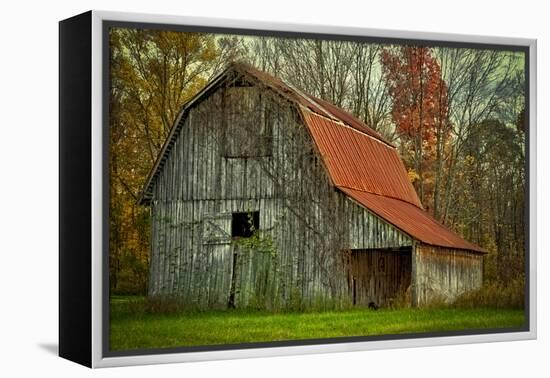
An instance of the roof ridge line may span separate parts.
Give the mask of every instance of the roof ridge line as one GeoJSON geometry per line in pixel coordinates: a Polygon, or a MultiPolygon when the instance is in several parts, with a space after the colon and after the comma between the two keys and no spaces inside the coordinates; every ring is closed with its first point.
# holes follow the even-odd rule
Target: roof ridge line
{"type": "Polygon", "coordinates": [[[395,150],[398,148],[392,145],[369,134],[351,126],[347,124],[340,119],[339,118],[335,118],[335,119],[327,117],[312,110],[300,104],[297,104],[302,108],[303,108],[307,111],[317,116],[322,117],[336,123],[340,125],[348,128],[363,135],[368,137],[373,140],[386,146],[395,150]]]}
{"type": "Polygon", "coordinates": [[[428,211],[423,208],[416,205],[415,204],[397,197],[376,193],[361,189],[354,188],[343,185],[334,185],[338,188],[341,188],[358,191],[364,193],[366,193],[382,197],[396,200],[409,204],[426,212],[428,211]]]}
{"type": "MultiPolygon", "coordinates": [[[[340,112],[356,121],[360,125],[371,132],[373,133],[371,135],[367,132],[361,130],[363,129],[352,126],[351,122],[348,125],[357,130],[366,133],[371,136],[389,145],[394,148],[398,147],[384,137],[379,131],[375,130],[370,127],[363,121],[356,116],[348,110],[331,102],[324,99],[313,96],[311,96],[318,105],[319,102],[325,103],[325,107],[334,108],[338,112],[340,112]]],[[[338,116],[337,119],[345,119],[338,116]]]]}
{"type": "MultiPolygon", "coordinates": [[[[331,117],[325,117],[334,120],[336,120],[343,123],[341,119],[337,117],[326,109],[326,108],[322,106],[317,102],[311,98],[311,97],[294,86],[285,82],[284,82],[288,87],[294,91],[299,95],[320,109],[328,115],[331,117]]],[[[315,113],[321,115],[320,113],[314,112],[315,113]]]]}

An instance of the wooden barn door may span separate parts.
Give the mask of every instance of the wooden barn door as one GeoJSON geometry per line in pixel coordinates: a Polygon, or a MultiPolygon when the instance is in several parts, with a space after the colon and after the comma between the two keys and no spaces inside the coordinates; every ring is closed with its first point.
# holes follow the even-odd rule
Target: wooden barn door
{"type": "Polygon", "coordinates": [[[350,279],[349,286],[352,303],[358,306],[384,306],[388,305],[399,296],[404,294],[411,281],[411,251],[360,250],[353,250],[351,254],[350,269],[350,279]]]}

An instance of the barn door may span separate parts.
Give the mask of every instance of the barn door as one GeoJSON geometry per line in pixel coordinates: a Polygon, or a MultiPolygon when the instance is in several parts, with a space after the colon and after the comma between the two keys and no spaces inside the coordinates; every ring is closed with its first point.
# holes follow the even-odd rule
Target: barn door
{"type": "Polygon", "coordinates": [[[351,296],[351,300],[354,305],[367,307],[376,307],[388,305],[399,296],[403,294],[410,284],[410,272],[411,266],[410,262],[411,254],[407,251],[358,250],[352,250],[350,265],[349,291],[351,296]]]}
{"type": "Polygon", "coordinates": [[[232,257],[233,251],[231,243],[231,213],[204,214],[202,221],[202,249],[205,253],[204,270],[206,277],[204,281],[205,289],[208,299],[208,306],[214,308],[225,308],[227,304],[227,296],[230,290],[232,273],[231,265],[233,260],[232,257]]]}

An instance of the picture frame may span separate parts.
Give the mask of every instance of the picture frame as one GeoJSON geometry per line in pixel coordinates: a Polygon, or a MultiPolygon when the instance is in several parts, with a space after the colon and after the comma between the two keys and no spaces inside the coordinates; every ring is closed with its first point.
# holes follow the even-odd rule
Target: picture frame
{"type": "MultiPolygon", "coordinates": [[[[59,352],[60,356],[89,367],[109,367],[133,365],[335,352],[534,339],[536,335],[536,253],[537,186],[536,157],[536,40],[527,39],[414,32],[316,25],[272,24],[255,21],[230,20],[147,14],[97,11],[90,11],[60,22],[60,84],[60,167],[59,352]],[[110,103],[109,30],[117,27],[186,32],[193,31],[253,36],[257,35],[293,38],[323,38],[394,44],[412,44],[519,51],[525,55],[525,117],[526,121],[525,142],[525,321],[522,327],[433,331],[429,332],[317,338],[225,344],[112,351],[109,342],[110,303],[109,262],[109,144],[110,103]]],[[[221,217],[206,215],[210,229],[207,245],[224,245],[225,237],[211,230],[218,227],[219,219],[231,224],[231,212],[221,217]]]]}

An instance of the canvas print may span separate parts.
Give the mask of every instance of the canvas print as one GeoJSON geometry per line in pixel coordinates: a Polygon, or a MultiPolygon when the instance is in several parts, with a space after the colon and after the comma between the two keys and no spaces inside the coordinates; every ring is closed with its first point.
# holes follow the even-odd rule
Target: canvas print
{"type": "Polygon", "coordinates": [[[164,350],[172,348],[260,345],[318,340],[368,340],[373,337],[402,337],[523,330],[526,324],[526,134],[526,50],[508,46],[466,45],[337,36],[268,34],[226,30],[160,30],[129,26],[111,27],[108,32],[109,48],[109,174],[109,350],[113,352],[164,350]]]}

